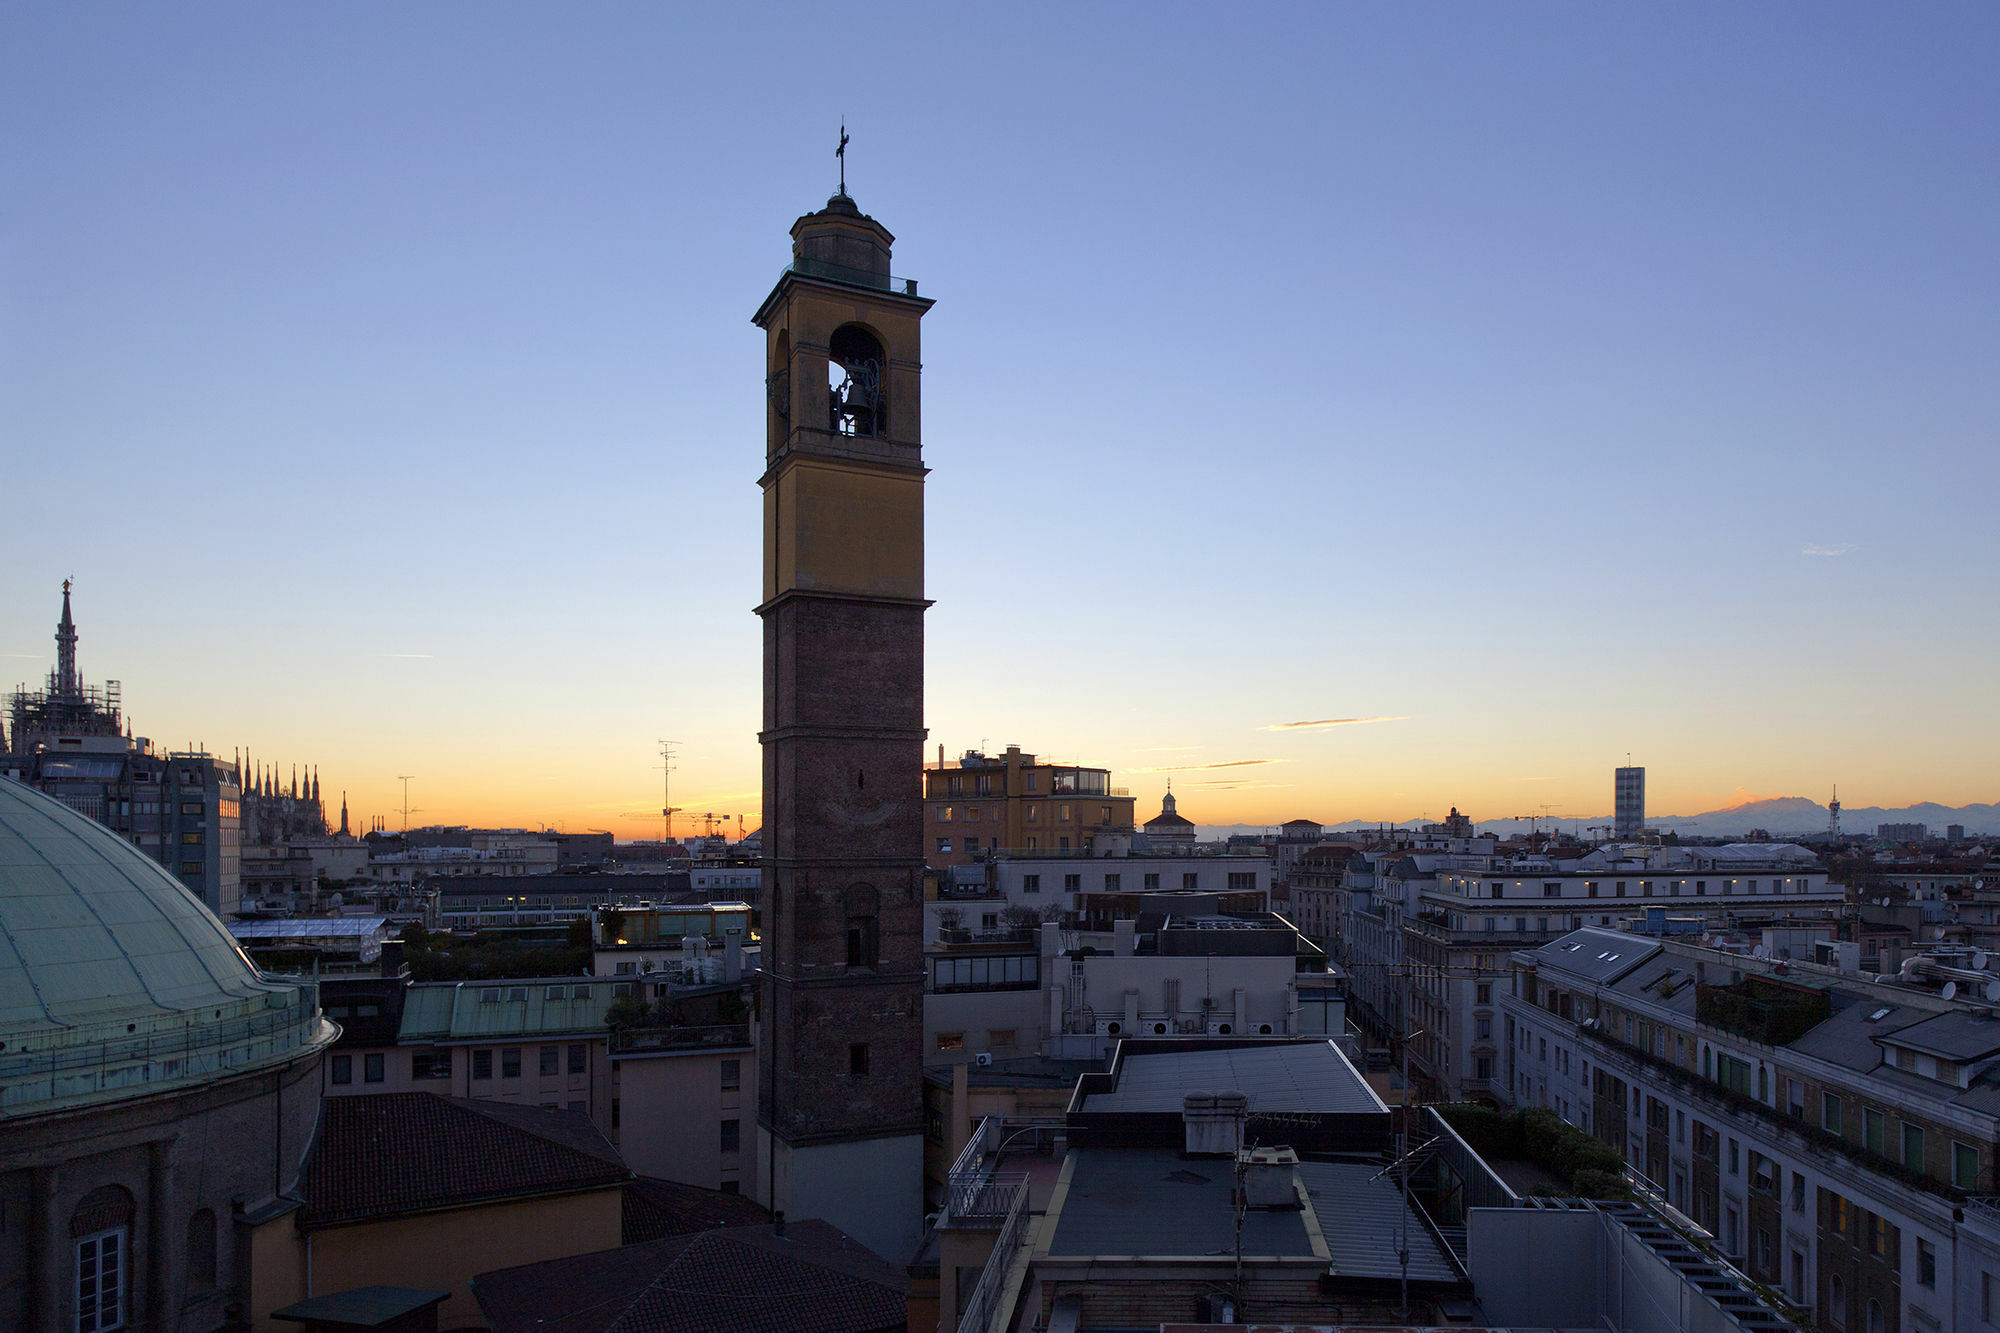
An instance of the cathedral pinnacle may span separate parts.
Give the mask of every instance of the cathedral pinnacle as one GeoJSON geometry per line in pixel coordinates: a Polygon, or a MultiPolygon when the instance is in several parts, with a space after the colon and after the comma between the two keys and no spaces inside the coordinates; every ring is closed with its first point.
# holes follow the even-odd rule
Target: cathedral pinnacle
{"type": "Polygon", "coordinates": [[[77,635],[71,611],[71,591],[74,580],[65,578],[62,585],[63,595],[62,610],[55,637],[58,650],[56,692],[60,697],[73,698],[79,693],[81,688],[76,659],[77,635]]]}

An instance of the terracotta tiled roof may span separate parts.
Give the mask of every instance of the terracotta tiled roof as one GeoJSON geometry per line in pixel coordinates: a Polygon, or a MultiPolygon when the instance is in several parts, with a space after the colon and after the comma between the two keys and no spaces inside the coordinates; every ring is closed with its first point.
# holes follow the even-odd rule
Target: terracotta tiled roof
{"type": "Polygon", "coordinates": [[[726,1193],[683,1183],[641,1177],[629,1183],[624,1193],[622,1240],[628,1246],[673,1236],[726,1227],[753,1226],[770,1221],[769,1212],[746,1195],[726,1193]]]}
{"type": "Polygon", "coordinates": [[[898,1333],[906,1327],[907,1280],[902,1273],[828,1223],[811,1220],[790,1224],[781,1238],[768,1226],[721,1229],[483,1274],[473,1280],[474,1293],[497,1333],[803,1333],[898,1333]]]}
{"type": "Polygon", "coordinates": [[[320,1125],[299,1186],[306,1202],[299,1221],[310,1228],[492,1201],[616,1185],[632,1177],[619,1155],[583,1113],[410,1092],[330,1098],[322,1104],[320,1125]]]}

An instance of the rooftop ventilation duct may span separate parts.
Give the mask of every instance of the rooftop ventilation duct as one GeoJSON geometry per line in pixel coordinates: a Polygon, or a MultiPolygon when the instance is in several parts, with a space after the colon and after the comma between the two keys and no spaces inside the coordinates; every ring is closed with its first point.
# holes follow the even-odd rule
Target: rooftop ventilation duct
{"type": "Polygon", "coordinates": [[[1225,1156],[1234,1158],[1241,1148],[1243,1122],[1247,1114],[1247,1098],[1242,1092],[1190,1092],[1184,1097],[1183,1108],[1186,1153],[1191,1156],[1225,1156]]]}
{"type": "Polygon", "coordinates": [[[1290,1147],[1271,1147],[1238,1152],[1237,1160],[1245,1208],[1267,1210],[1295,1210],[1303,1207],[1297,1184],[1298,1155],[1290,1147]]]}

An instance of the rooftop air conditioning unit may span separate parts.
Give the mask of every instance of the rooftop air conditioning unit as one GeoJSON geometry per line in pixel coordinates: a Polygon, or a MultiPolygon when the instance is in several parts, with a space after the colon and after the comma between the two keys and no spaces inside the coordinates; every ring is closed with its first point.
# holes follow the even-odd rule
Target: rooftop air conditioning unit
{"type": "Polygon", "coordinates": [[[1148,1021],[1142,1025],[1145,1031],[1152,1036],[1167,1036],[1172,1032],[1172,1023],[1165,1021],[1148,1021]]]}
{"type": "Polygon", "coordinates": [[[1119,1036],[1124,1034],[1124,1025],[1121,1019],[1098,1019],[1095,1024],[1096,1035],[1119,1036]]]}
{"type": "Polygon", "coordinates": [[[1228,1036],[1234,1034],[1234,1024],[1229,1021],[1210,1021],[1207,1025],[1207,1034],[1213,1036],[1228,1036]]]}
{"type": "Polygon", "coordinates": [[[974,1058],[975,1065],[979,1067],[985,1067],[990,1066],[993,1062],[993,1057],[990,1052],[978,1052],[974,1058]]]}
{"type": "Polygon", "coordinates": [[[1256,1035],[1265,1036],[1269,1036],[1276,1035],[1276,1027],[1273,1023],[1267,1022],[1255,1024],[1256,1035]]]}

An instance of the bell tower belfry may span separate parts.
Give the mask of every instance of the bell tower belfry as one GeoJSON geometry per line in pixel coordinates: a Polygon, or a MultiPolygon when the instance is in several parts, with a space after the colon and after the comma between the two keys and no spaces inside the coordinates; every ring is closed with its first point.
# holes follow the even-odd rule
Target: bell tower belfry
{"type": "Polygon", "coordinates": [[[923,970],[922,813],[924,545],[920,407],[920,321],[932,303],[889,272],[891,234],[843,193],[792,226],[793,259],[753,318],[765,335],[767,372],[762,617],[764,633],[762,972],[757,1175],[771,1209],[832,1222],[897,1265],[907,1262],[921,1239],[923,1128],[921,1049],[923,970]]]}

